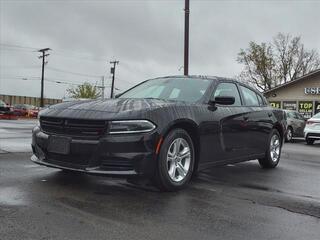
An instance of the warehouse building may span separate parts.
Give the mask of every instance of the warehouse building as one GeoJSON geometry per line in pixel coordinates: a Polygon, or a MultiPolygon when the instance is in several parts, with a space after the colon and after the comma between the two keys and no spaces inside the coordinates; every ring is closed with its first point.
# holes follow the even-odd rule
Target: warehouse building
{"type": "Polygon", "coordinates": [[[308,74],[296,79],[286,83],[278,86],[272,89],[265,92],[264,95],[268,100],[271,106],[278,108],[295,110],[302,114],[306,119],[310,118],[316,113],[320,112],[320,68],[308,74]]]}
{"type": "MultiPolygon", "coordinates": [[[[0,94],[0,100],[1,100],[10,105],[19,104],[27,104],[37,106],[39,107],[40,105],[40,98],[38,97],[22,96],[8,95],[4,95],[0,94]]],[[[58,103],[63,101],[60,99],[58,99],[44,98],[44,105],[50,105],[58,103]]]]}

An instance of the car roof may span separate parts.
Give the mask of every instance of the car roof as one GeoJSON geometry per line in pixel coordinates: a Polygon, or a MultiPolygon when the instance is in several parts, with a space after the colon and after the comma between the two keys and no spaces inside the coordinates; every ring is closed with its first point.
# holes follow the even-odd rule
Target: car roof
{"type": "MultiPolygon", "coordinates": [[[[222,81],[230,81],[235,82],[239,84],[243,85],[253,90],[264,98],[263,93],[262,93],[257,89],[253,86],[246,83],[240,81],[236,79],[224,77],[215,76],[205,75],[170,75],[172,76],[156,77],[158,78],[148,79],[151,80],[161,79],[168,78],[181,78],[200,79],[204,79],[213,81],[217,82],[222,81]]],[[[146,81],[148,81],[147,79],[146,81]]]]}
{"type": "Polygon", "coordinates": [[[237,80],[230,78],[216,76],[202,75],[170,75],[171,76],[156,77],[158,78],[149,79],[151,80],[167,78],[182,78],[199,79],[203,79],[215,81],[227,80],[232,81],[237,81],[237,80]]]}

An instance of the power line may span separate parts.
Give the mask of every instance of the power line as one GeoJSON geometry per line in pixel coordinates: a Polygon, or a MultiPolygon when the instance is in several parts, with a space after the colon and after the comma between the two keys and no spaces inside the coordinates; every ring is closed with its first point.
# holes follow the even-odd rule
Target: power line
{"type": "Polygon", "coordinates": [[[4,65],[0,65],[0,68],[8,68],[23,69],[27,69],[36,68],[40,67],[38,65],[28,66],[23,66],[15,65],[17,66],[11,65],[12,66],[4,65]]]}
{"type": "Polygon", "coordinates": [[[80,60],[89,61],[102,62],[106,61],[105,60],[97,58],[85,57],[81,56],[77,56],[65,55],[60,53],[56,53],[55,51],[55,56],[69,58],[80,60]]]}
{"type": "MultiPolygon", "coordinates": [[[[0,79],[10,79],[25,80],[23,81],[30,80],[34,80],[38,81],[42,78],[39,77],[31,76],[3,76],[0,79]]],[[[91,82],[87,80],[82,82],[79,82],[71,80],[67,80],[67,83],[66,81],[66,79],[56,78],[47,77],[43,80],[48,81],[48,80],[53,81],[57,81],[64,82],[72,85],[73,84],[77,85],[81,85],[87,82],[89,82],[89,83],[91,82]]]]}
{"type": "MultiPolygon", "coordinates": [[[[104,62],[106,57],[100,56],[97,58],[95,57],[79,56],[79,52],[77,51],[73,51],[67,50],[69,51],[59,49],[55,49],[55,55],[59,56],[81,60],[93,61],[104,62]],[[74,56],[71,55],[73,54],[74,56]]],[[[30,52],[36,52],[40,49],[38,48],[37,48],[25,46],[10,44],[0,43],[0,46],[5,48],[9,48],[5,50],[8,50],[30,52]],[[18,49],[13,49],[16,48],[18,49]]]]}
{"type": "Polygon", "coordinates": [[[58,72],[66,73],[75,75],[88,77],[101,78],[101,74],[100,76],[96,75],[85,74],[83,73],[73,72],[61,69],[51,67],[47,67],[47,69],[58,72]]]}
{"type": "Polygon", "coordinates": [[[37,48],[29,47],[18,45],[10,44],[0,43],[0,46],[12,48],[18,48],[25,49],[40,50],[37,48]]]}
{"type": "Polygon", "coordinates": [[[14,51],[15,51],[23,53],[27,54],[25,53],[32,54],[30,53],[34,54],[36,52],[38,51],[36,50],[29,50],[25,49],[13,48],[1,48],[2,53],[5,49],[5,51],[11,51],[9,52],[14,51]]]}
{"type": "Polygon", "coordinates": [[[62,81],[57,79],[53,79],[49,78],[51,79],[46,79],[45,81],[54,83],[61,84],[73,85],[80,86],[84,84],[85,83],[72,83],[64,81],[62,81]]]}
{"type": "Polygon", "coordinates": [[[35,79],[40,80],[40,77],[35,77],[31,76],[33,77],[19,76],[6,76],[0,75],[2,78],[0,79],[21,79],[19,80],[24,79],[35,79]]]}

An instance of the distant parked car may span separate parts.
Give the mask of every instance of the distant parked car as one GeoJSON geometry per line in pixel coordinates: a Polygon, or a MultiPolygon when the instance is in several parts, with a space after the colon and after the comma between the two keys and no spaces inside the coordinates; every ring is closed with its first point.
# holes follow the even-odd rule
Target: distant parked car
{"type": "Polygon", "coordinates": [[[34,106],[31,107],[33,108],[28,109],[27,116],[30,117],[37,118],[38,116],[39,110],[40,109],[34,106]]]}
{"type": "Polygon", "coordinates": [[[304,130],[304,136],[306,141],[308,145],[312,145],[316,140],[320,140],[320,113],[315,114],[313,117],[307,120],[306,126],[304,130]]]}
{"type": "Polygon", "coordinates": [[[0,119],[14,119],[13,116],[13,111],[12,107],[11,107],[4,102],[5,101],[0,100],[0,119]]]}
{"type": "Polygon", "coordinates": [[[0,107],[4,107],[8,105],[4,102],[5,101],[0,100],[0,107]]]}
{"type": "Polygon", "coordinates": [[[0,100],[0,112],[1,114],[8,113],[12,111],[12,108],[4,102],[5,101],[0,100]]]}
{"type": "Polygon", "coordinates": [[[32,109],[33,106],[32,105],[24,104],[15,104],[13,107],[13,111],[15,115],[20,116],[27,116],[29,110],[32,109]]]}
{"type": "Polygon", "coordinates": [[[306,123],[306,121],[303,116],[299,113],[295,111],[291,110],[285,110],[286,115],[287,119],[287,129],[285,137],[285,141],[288,142],[292,141],[292,138],[295,137],[304,137],[304,131],[303,133],[306,123]]]}

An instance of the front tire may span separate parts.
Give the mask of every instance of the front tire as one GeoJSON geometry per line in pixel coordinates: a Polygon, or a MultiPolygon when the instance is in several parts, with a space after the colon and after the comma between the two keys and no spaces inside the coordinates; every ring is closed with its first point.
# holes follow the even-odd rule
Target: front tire
{"type": "Polygon", "coordinates": [[[313,139],[311,139],[307,137],[306,139],[307,145],[313,145],[315,140],[313,139]]]}
{"type": "Polygon", "coordinates": [[[165,138],[161,147],[160,152],[158,158],[158,162],[156,172],[154,179],[155,184],[160,190],[165,191],[176,191],[181,189],[187,185],[191,178],[194,168],[195,157],[194,148],[193,142],[190,136],[185,130],[177,128],[172,130],[165,138]]]}
{"type": "Polygon", "coordinates": [[[268,147],[264,158],[259,159],[259,163],[262,168],[275,168],[278,164],[280,160],[282,144],[281,137],[278,131],[279,130],[273,129],[270,134],[268,144],[269,142],[268,147]]]}

